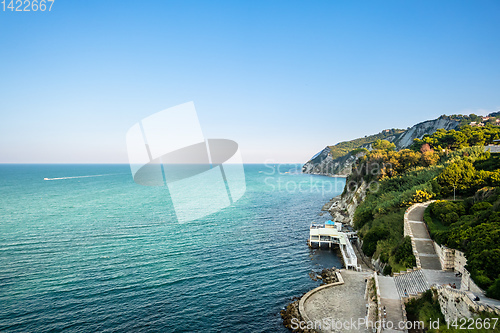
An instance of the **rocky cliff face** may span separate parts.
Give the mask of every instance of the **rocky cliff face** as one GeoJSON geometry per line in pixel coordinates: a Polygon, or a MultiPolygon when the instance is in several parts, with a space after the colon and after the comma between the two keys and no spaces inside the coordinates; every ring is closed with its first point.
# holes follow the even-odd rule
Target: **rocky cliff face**
{"type": "MultiPolygon", "coordinates": [[[[361,154],[356,155],[348,154],[338,158],[333,159],[330,153],[331,149],[328,146],[324,149],[312,159],[303,166],[302,172],[312,174],[325,175],[329,176],[338,175],[349,175],[351,171],[351,166],[357,159],[361,154]]],[[[366,147],[369,148],[369,145],[366,147]]]]}
{"type": "Polygon", "coordinates": [[[347,190],[340,196],[335,197],[323,206],[322,210],[329,212],[332,217],[332,221],[340,222],[346,224],[352,225],[354,214],[357,206],[365,199],[367,191],[367,183],[363,181],[361,183],[354,186],[350,186],[350,190],[347,190]]]}
{"type": "Polygon", "coordinates": [[[438,119],[426,121],[415,125],[398,136],[391,140],[395,144],[398,149],[403,149],[408,147],[412,144],[414,139],[417,138],[421,139],[425,134],[432,134],[441,128],[446,130],[457,129],[459,125],[459,121],[443,118],[438,118],[438,119]]]}
{"type": "MultiPolygon", "coordinates": [[[[325,175],[349,175],[351,172],[351,167],[362,154],[353,155],[349,153],[343,156],[334,159],[331,155],[331,147],[327,147],[317,154],[303,166],[302,171],[305,173],[325,175]]],[[[432,135],[438,129],[442,128],[446,130],[455,129],[459,127],[460,120],[454,119],[450,119],[446,117],[440,117],[440,118],[423,122],[415,125],[404,132],[386,137],[385,140],[393,142],[398,150],[408,148],[413,142],[415,138],[421,138],[426,134],[432,135]]],[[[365,144],[357,147],[371,149],[371,144],[365,144]]]]}

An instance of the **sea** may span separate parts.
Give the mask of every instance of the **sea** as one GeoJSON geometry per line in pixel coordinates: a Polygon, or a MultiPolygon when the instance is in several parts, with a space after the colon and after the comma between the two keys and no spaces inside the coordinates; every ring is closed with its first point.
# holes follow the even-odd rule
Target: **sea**
{"type": "Polygon", "coordinates": [[[2,164],[0,171],[0,331],[17,332],[289,332],[282,325],[280,311],[292,300],[320,284],[308,275],[330,267],[343,267],[335,252],[310,249],[307,244],[310,223],[323,223],[329,218],[320,211],[324,203],[341,193],[345,184],[345,179],[302,174],[299,165],[245,165],[246,193],[229,207],[199,219],[183,223],[178,223],[167,186],[151,187],[135,184],[128,165],[23,164],[2,164]]]}

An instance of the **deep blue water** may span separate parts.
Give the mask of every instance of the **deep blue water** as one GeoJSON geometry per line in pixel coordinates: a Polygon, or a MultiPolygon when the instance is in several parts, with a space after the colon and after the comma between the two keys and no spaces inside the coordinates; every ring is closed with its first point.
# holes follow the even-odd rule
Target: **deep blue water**
{"type": "Polygon", "coordinates": [[[166,187],[146,187],[134,184],[128,165],[0,165],[0,330],[12,332],[128,332],[160,331],[165,332],[285,332],[278,312],[293,298],[318,285],[307,276],[310,271],[342,264],[332,252],[310,250],[306,243],[310,223],[325,221],[319,214],[324,203],[341,192],[345,181],[340,179],[291,173],[271,174],[271,167],[262,165],[245,165],[247,188],[245,195],[230,207],[202,219],[183,224],[177,223],[166,187]],[[48,181],[43,179],[105,174],[99,177],[74,178],[48,181]]]}

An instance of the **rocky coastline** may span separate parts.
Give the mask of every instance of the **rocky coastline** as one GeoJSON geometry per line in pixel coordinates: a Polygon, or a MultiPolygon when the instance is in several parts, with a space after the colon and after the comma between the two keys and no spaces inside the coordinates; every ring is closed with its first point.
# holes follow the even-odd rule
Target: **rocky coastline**
{"type": "MultiPolygon", "coordinates": [[[[333,221],[353,226],[354,215],[357,207],[365,198],[370,186],[359,174],[354,177],[348,177],[357,171],[356,162],[367,150],[371,150],[371,143],[365,143],[357,148],[364,148],[365,152],[358,152],[359,149],[354,149],[341,157],[332,158],[332,146],[328,146],[318,153],[302,167],[302,172],[304,173],[335,177],[346,177],[346,185],[343,193],[324,204],[322,208],[322,214],[329,214],[333,221]]],[[[458,119],[443,116],[437,119],[423,122],[397,134],[383,138],[395,144],[397,150],[404,149],[410,146],[415,138],[421,138],[427,134],[432,134],[442,127],[447,130],[458,128],[460,123],[458,119]]],[[[310,329],[302,329],[293,324],[303,320],[299,310],[299,304],[302,296],[294,298],[280,313],[283,320],[283,325],[294,332],[316,333],[317,331],[310,329]]],[[[366,294],[369,305],[368,317],[375,322],[377,315],[377,302],[375,290],[375,282],[370,279],[366,285],[366,294]]],[[[309,277],[316,281],[321,280],[321,286],[338,282],[335,268],[325,269],[319,274],[312,272],[309,277]]],[[[365,256],[361,249],[360,243],[356,242],[354,248],[358,257],[369,270],[381,271],[380,262],[365,256]]]]}
{"type": "Polygon", "coordinates": [[[349,184],[347,184],[343,194],[339,196],[333,198],[322,207],[322,211],[328,212],[331,216],[332,220],[338,222],[352,226],[354,215],[356,208],[365,198],[367,193],[368,185],[364,180],[357,184],[351,184],[353,186],[348,186],[349,184]]]}
{"type": "MultiPolygon", "coordinates": [[[[357,206],[363,201],[366,196],[368,185],[363,179],[359,184],[354,185],[350,187],[347,186],[343,193],[324,204],[321,210],[325,213],[330,215],[332,220],[352,226],[353,217],[357,206]]],[[[317,331],[310,329],[294,329],[296,325],[292,326],[293,322],[297,323],[304,320],[299,311],[299,302],[303,295],[299,297],[294,297],[290,303],[280,312],[284,326],[294,332],[316,333],[317,331]]],[[[311,279],[315,281],[321,281],[320,286],[338,282],[336,268],[325,268],[320,273],[312,272],[309,274],[311,279]]],[[[331,174],[327,176],[333,176],[331,174]]]]}
{"type": "MultiPolygon", "coordinates": [[[[299,329],[301,328],[294,329],[293,322],[300,322],[304,320],[301,315],[299,311],[299,302],[303,295],[299,297],[292,298],[292,302],[287,305],[280,313],[283,320],[283,325],[289,329],[293,332],[308,333],[317,333],[317,331],[310,329],[299,329]]],[[[308,275],[315,281],[321,280],[320,286],[334,283],[339,282],[336,274],[337,270],[336,268],[324,268],[319,274],[312,272],[308,275]]]]}

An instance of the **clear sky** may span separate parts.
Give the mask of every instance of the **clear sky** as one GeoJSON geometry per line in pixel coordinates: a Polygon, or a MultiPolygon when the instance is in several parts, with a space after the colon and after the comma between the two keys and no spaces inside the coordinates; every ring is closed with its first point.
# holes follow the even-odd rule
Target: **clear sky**
{"type": "Polygon", "coordinates": [[[257,163],[272,159],[277,162],[304,162],[325,146],[395,127],[402,128],[445,114],[472,113],[482,114],[500,109],[500,1],[183,1],[93,1],[55,0],[51,12],[0,12],[0,163],[127,163],[125,137],[127,130],[142,118],[171,106],[194,101],[205,137],[233,139],[239,143],[244,162],[257,163]]]}

